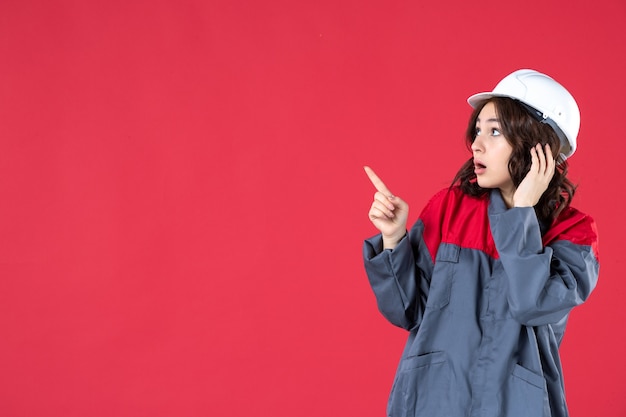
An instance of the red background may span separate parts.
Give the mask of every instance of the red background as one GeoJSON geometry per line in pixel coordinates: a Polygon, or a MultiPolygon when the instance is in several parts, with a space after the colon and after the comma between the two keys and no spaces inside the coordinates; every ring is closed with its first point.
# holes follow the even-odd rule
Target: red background
{"type": "Polygon", "coordinates": [[[369,163],[396,193],[411,203],[411,223],[433,192],[446,186],[467,156],[462,137],[470,111],[465,97],[491,88],[507,73],[524,66],[548,73],[567,86],[579,102],[582,118],[578,151],[571,159],[571,178],[581,186],[573,204],[596,218],[600,233],[601,281],[587,304],[573,311],[562,349],[571,416],[626,416],[623,261],[625,226],[621,204],[623,185],[626,7],[623,0],[540,2],[461,1],[231,1],[223,0],[87,1],[1,0],[0,7],[0,409],[1,416],[382,416],[405,335],[379,315],[362,267],[361,242],[376,232],[366,216],[374,192],[361,167],[369,163]]]}

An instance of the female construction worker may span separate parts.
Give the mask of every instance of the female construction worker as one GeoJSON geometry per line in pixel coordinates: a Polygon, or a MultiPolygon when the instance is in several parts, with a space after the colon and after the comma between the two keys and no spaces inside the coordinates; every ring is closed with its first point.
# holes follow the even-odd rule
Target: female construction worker
{"type": "Polygon", "coordinates": [[[368,216],[380,234],[364,242],[364,265],[381,313],[393,324],[410,331],[396,374],[387,409],[388,416],[461,417],[560,417],[568,415],[558,349],[572,308],[586,301],[596,284],[599,271],[596,228],[593,219],[570,206],[575,187],[567,178],[567,158],[574,154],[580,121],[578,106],[568,91],[551,77],[533,70],[518,70],[502,79],[492,92],[473,95],[467,100],[474,109],[467,130],[467,142],[473,156],[460,168],[451,187],[438,192],[426,205],[414,226],[407,232],[408,204],[393,194],[369,167],[364,168],[377,191],[368,216]]]}

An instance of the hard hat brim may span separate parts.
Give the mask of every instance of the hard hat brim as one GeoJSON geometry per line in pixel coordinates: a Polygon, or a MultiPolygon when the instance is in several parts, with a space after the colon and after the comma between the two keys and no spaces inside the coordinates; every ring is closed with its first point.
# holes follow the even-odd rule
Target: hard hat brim
{"type": "Polygon", "coordinates": [[[471,96],[467,99],[468,104],[473,108],[476,108],[479,102],[495,97],[505,97],[517,100],[519,101],[519,99],[510,95],[494,93],[492,92],[485,92],[481,93],[478,93],[471,96]]]}

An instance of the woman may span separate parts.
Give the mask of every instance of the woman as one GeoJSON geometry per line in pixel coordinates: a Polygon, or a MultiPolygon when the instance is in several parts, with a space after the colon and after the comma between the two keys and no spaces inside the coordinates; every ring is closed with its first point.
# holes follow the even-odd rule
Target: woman
{"type": "Polygon", "coordinates": [[[568,415],[558,350],[571,309],[585,301],[596,285],[598,274],[597,232],[593,219],[570,206],[575,188],[567,178],[567,158],[575,152],[580,119],[576,102],[566,89],[547,75],[531,70],[519,70],[505,77],[492,92],[474,95],[467,100],[474,109],[467,130],[467,140],[472,156],[458,172],[451,187],[440,192],[431,199],[410,231],[406,232],[408,206],[400,197],[394,196],[370,168],[364,168],[377,190],[368,215],[380,234],[364,242],[365,268],[382,314],[392,323],[410,332],[395,378],[387,409],[388,416],[559,417],[568,415]]]}

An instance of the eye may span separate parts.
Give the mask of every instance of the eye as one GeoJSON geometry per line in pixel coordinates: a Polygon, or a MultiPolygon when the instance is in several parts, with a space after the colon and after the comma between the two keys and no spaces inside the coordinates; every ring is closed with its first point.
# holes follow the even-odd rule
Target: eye
{"type": "Polygon", "coordinates": [[[500,136],[501,134],[500,130],[495,128],[493,128],[491,134],[492,132],[492,136],[500,136]]]}
{"type": "Polygon", "coordinates": [[[476,127],[475,130],[475,135],[474,135],[475,137],[480,135],[481,131],[480,128],[476,127]]]}

